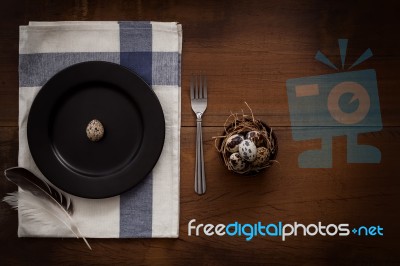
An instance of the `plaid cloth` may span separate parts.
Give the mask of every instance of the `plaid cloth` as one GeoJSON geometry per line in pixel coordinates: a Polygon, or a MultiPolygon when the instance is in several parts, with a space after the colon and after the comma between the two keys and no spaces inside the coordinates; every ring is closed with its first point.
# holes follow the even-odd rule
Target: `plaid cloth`
{"type": "MultiPolygon", "coordinates": [[[[84,237],[101,238],[171,237],[178,237],[179,227],[180,134],[181,98],[180,78],[182,35],[181,25],[176,23],[146,22],[30,22],[28,26],[20,26],[19,64],[19,166],[24,167],[42,177],[31,156],[27,142],[26,125],[31,104],[39,90],[54,74],[71,65],[86,61],[107,61],[120,64],[133,70],[149,84],[160,100],[165,117],[166,127],[165,143],[159,160],[151,174],[142,182],[131,190],[119,196],[105,199],[87,199],[71,196],[75,209],[74,218],[84,237]]],[[[56,223],[52,226],[41,227],[33,225],[29,220],[19,215],[18,237],[74,237],[63,225],[56,223]]]]}

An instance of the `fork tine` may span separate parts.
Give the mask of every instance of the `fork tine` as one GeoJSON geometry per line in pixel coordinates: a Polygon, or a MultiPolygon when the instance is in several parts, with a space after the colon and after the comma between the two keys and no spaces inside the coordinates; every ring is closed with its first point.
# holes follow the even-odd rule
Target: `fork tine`
{"type": "Polygon", "coordinates": [[[202,76],[204,77],[204,83],[203,86],[204,84],[203,89],[204,98],[207,99],[207,80],[206,75],[202,76]]]}
{"type": "Polygon", "coordinates": [[[198,99],[199,97],[198,81],[198,76],[195,76],[195,99],[198,99]]]}
{"type": "Polygon", "coordinates": [[[199,84],[200,82],[199,89],[199,98],[203,98],[203,78],[202,74],[200,74],[199,79],[199,84]]]}
{"type": "Polygon", "coordinates": [[[190,81],[190,96],[192,101],[194,98],[194,89],[193,78],[194,80],[193,76],[192,74],[190,81]]]}

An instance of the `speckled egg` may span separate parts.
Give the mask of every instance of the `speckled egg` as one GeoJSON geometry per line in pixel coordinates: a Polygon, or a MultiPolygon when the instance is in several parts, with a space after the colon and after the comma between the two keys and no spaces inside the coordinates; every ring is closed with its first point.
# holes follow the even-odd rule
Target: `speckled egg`
{"type": "Polygon", "coordinates": [[[251,162],[255,160],[257,152],[257,148],[255,144],[250,140],[248,140],[246,139],[239,144],[239,153],[242,158],[247,161],[251,162]]]}
{"type": "Polygon", "coordinates": [[[252,141],[256,146],[260,146],[262,144],[263,138],[262,134],[258,131],[251,131],[246,134],[246,139],[248,139],[252,141]]]}
{"type": "Polygon", "coordinates": [[[243,136],[238,134],[234,134],[227,139],[226,143],[226,147],[229,152],[234,153],[239,151],[239,145],[244,139],[244,137],[243,136]]]}
{"type": "Polygon", "coordinates": [[[256,158],[252,163],[252,165],[256,167],[260,167],[265,166],[269,159],[270,153],[269,155],[269,150],[265,147],[260,147],[258,148],[257,149],[256,158]]]}
{"type": "Polygon", "coordinates": [[[95,119],[92,119],[87,126],[86,131],[87,137],[88,137],[90,141],[96,142],[102,139],[104,135],[104,128],[102,124],[99,120],[95,119]]]}
{"type": "Polygon", "coordinates": [[[233,170],[236,171],[241,171],[245,169],[246,165],[246,163],[239,154],[240,153],[232,153],[229,159],[229,163],[233,170]]]}

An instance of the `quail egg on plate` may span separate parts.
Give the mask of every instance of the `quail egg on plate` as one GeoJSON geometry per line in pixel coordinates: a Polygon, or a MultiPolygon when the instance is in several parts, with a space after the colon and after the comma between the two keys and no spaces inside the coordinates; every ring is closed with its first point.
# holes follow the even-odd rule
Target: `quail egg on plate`
{"type": "Polygon", "coordinates": [[[95,119],[92,119],[87,126],[86,131],[87,136],[91,142],[96,142],[103,138],[104,134],[104,128],[102,124],[99,120],[95,119]]]}

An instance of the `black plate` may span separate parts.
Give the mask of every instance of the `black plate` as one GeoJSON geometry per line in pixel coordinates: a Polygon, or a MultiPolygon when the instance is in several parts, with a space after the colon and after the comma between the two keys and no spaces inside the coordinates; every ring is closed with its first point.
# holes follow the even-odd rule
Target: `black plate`
{"type": "Polygon", "coordinates": [[[71,194],[88,198],[103,198],[117,195],[131,188],[148,175],[158,160],[163,147],[165,134],[165,124],[163,112],[159,101],[156,95],[142,79],[128,69],[113,63],[96,61],[77,64],[63,70],[50,79],[39,92],[32,105],[28,118],[27,131],[29,147],[34,160],[40,170],[54,185],[71,194]],[[99,142],[93,142],[88,139],[86,133],[86,128],[91,119],[98,119],[104,125],[105,131],[104,137],[99,142]]]}

